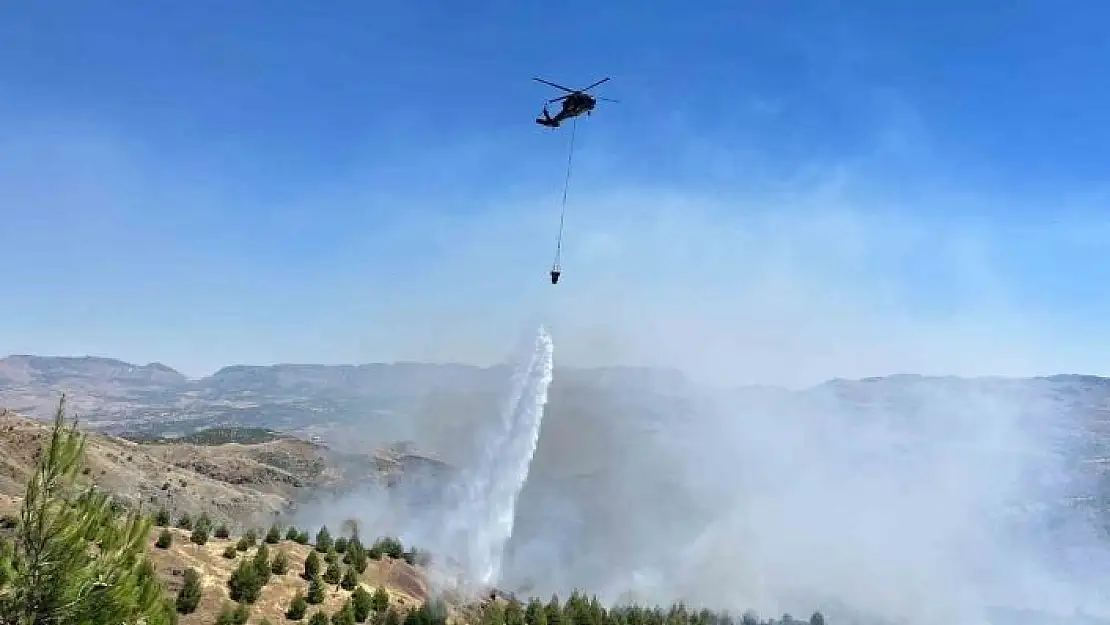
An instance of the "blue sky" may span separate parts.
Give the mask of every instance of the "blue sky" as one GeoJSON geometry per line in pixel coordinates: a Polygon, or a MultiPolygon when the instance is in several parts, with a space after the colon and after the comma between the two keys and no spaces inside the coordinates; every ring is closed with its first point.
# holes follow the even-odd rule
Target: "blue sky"
{"type": "Polygon", "coordinates": [[[110,355],[134,361],[158,360],[197,376],[231,363],[376,361],[402,358],[494,362],[536,321],[551,324],[563,363],[645,362],[669,364],[724,381],[790,383],[901,371],[970,373],[1105,372],[1101,356],[1110,347],[1107,176],[1110,166],[1109,42],[1100,29],[1110,11],[1103,3],[995,2],[653,2],[475,3],[467,12],[447,2],[58,2],[9,5],[0,15],[0,243],[8,259],[0,321],[0,352],[110,355]],[[534,74],[577,87],[609,74],[598,94],[617,99],[580,124],[567,223],[566,281],[555,290],[543,281],[551,258],[568,133],[531,122],[550,89],[529,80],[534,74]]]}

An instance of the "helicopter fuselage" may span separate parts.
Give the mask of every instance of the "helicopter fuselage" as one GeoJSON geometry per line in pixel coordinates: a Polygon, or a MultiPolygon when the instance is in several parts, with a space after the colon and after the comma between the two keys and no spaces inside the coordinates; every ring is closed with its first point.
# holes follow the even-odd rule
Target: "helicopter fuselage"
{"type": "Polygon", "coordinates": [[[596,100],[592,97],[583,93],[576,93],[567,97],[563,102],[562,108],[559,114],[560,117],[567,118],[580,115],[592,111],[596,104],[596,100]]]}

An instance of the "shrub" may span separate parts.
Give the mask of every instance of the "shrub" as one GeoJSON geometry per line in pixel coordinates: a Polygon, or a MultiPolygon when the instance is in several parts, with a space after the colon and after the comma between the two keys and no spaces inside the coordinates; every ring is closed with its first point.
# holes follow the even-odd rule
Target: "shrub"
{"type": "Polygon", "coordinates": [[[341,587],[346,590],[351,591],[358,585],[358,576],[353,568],[348,567],[344,572],[340,583],[341,587]]]}
{"type": "Polygon", "coordinates": [[[246,604],[240,603],[234,608],[229,604],[224,605],[216,620],[216,625],[246,625],[250,615],[249,607],[246,604]]]}
{"type": "Polygon", "coordinates": [[[175,608],[178,613],[185,614],[189,614],[195,611],[201,598],[202,592],[199,575],[195,569],[190,568],[185,571],[183,586],[179,591],[175,603],[175,608]]]}
{"type": "Polygon", "coordinates": [[[232,619],[233,625],[245,625],[249,621],[250,611],[249,607],[243,603],[239,603],[233,612],[232,619]]]}
{"type": "Polygon", "coordinates": [[[384,613],[389,607],[389,594],[383,586],[378,586],[371,598],[371,608],[378,613],[384,613]]]}
{"type": "Polygon", "coordinates": [[[155,544],[157,548],[166,549],[172,545],[173,535],[168,529],[163,529],[160,533],[158,538],[155,544]]]}
{"type": "Polygon", "coordinates": [[[290,602],[285,614],[286,618],[290,620],[302,620],[307,612],[308,604],[303,593],[298,590],[290,602]]]}
{"type": "Polygon", "coordinates": [[[230,604],[225,603],[217,617],[215,624],[218,625],[234,625],[234,610],[230,604]]]}
{"type": "Polygon", "coordinates": [[[355,625],[356,621],[351,601],[349,599],[342,607],[342,608],[332,615],[331,622],[332,625],[355,625]]]}
{"type": "Polygon", "coordinates": [[[277,575],[284,575],[288,569],[288,559],[284,551],[278,551],[272,559],[270,569],[272,574],[277,575]]]}
{"type": "Polygon", "coordinates": [[[191,542],[198,545],[203,545],[207,543],[209,536],[208,532],[209,530],[207,526],[197,523],[192,532],[190,538],[191,542]]]}
{"type": "Polygon", "coordinates": [[[341,572],[338,564],[330,564],[327,568],[323,576],[323,581],[329,584],[339,584],[341,579],[341,572]]]}

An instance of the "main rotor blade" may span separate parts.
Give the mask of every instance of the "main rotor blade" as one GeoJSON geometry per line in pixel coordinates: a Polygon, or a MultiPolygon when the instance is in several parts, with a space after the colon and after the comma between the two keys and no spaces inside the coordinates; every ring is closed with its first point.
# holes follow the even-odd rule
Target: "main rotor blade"
{"type": "Polygon", "coordinates": [[[596,100],[609,102],[614,103],[619,103],[619,100],[612,99],[601,97],[595,97],[596,100]]]}
{"type": "Polygon", "coordinates": [[[569,93],[568,95],[566,95],[555,98],[548,100],[547,101],[548,104],[564,100],[571,96],[570,95],[569,93]]]}
{"type": "Polygon", "coordinates": [[[547,85],[560,89],[569,93],[572,93],[574,90],[565,87],[537,77],[533,77],[533,81],[534,80],[547,85]]]}
{"type": "Polygon", "coordinates": [[[606,77],[579,91],[587,91],[593,88],[610,80],[610,77],[606,77]]]}

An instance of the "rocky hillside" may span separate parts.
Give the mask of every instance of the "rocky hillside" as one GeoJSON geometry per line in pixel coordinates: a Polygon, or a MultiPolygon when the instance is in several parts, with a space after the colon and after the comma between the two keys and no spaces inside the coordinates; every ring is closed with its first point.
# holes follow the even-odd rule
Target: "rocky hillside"
{"type": "MultiPolygon", "coordinates": [[[[236,444],[140,443],[106,435],[91,433],[87,440],[87,461],[83,479],[112,493],[123,501],[149,509],[165,508],[176,514],[206,512],[235,523],[268,523],[287,509],[302,493],[339,484],[347,477],[341,468],[332,463],[326,448],[290,437],[254,444],[236,444]]],[[[9,410],[0,410],[0,508],[9,511],[17,505],[29,474],[49,433],[45,422],[20,416],[9,410]]],[[[366,471],[376,464],[373,458],[362,458],[362,464],[348,463],[352,470],[366,471]]]]}

